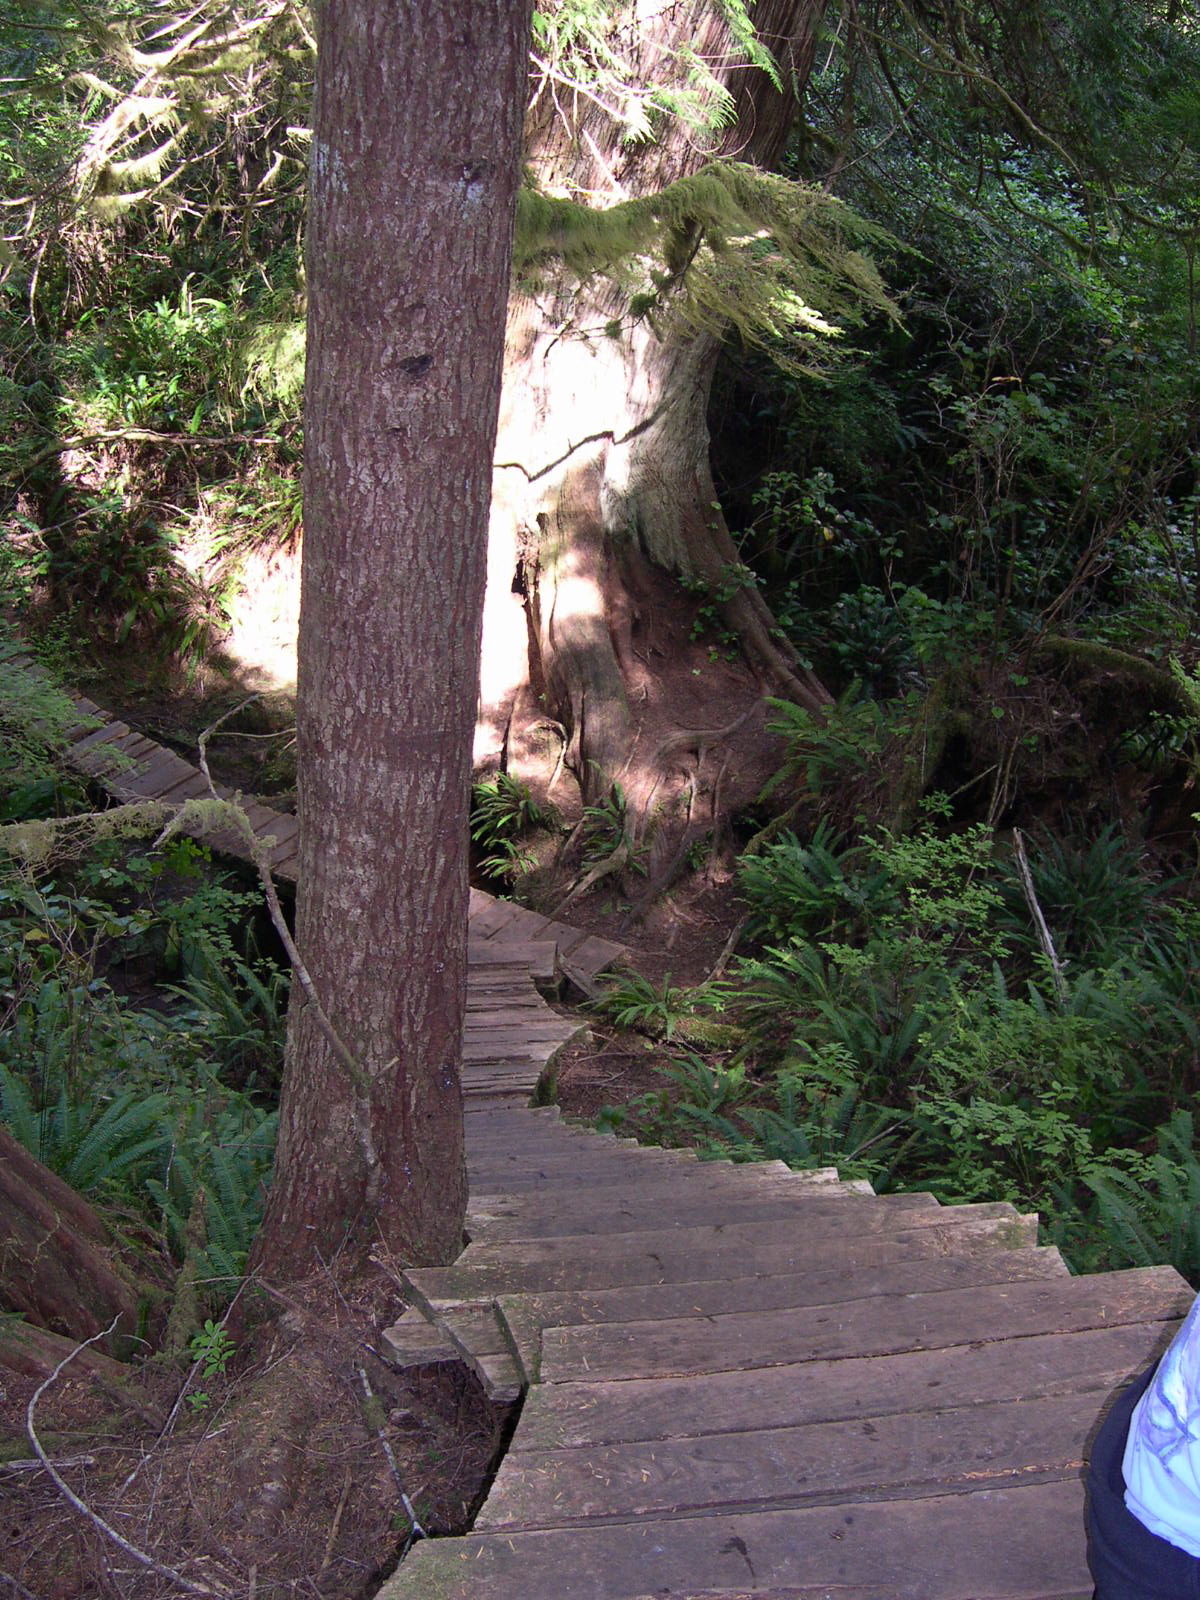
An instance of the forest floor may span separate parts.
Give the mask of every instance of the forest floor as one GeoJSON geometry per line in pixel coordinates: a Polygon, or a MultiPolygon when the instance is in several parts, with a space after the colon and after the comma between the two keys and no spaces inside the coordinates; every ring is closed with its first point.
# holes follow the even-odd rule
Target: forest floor
{"type": "MultiPolygon", "coordinates": [[[[155,1357],[131,1371],[92,1352],[64,1369],[36,1400],[33,1430],[79,1502],[74,1506],[34,1459],[25,1417],[45,1372],[0,1371],[0,1593],[35,1600],[153,1600],[180,1592],[172,1571],[208,1592],[271,1600],[294,1596],[355,1600],[371,1595],[408,1546],[412,1512],[430,1534],[463,1531],[483,1498],[515,1417],[490,1402],[466,1367],[449,1363],[397,1373],[376,1355],[380,1332],[403,1308],[390,1264],[375,1260],[366,1276],[331,1270],[282,1297],[246,1294],[229,1321],[237,1336],[225,1370],[189,1377],[181,1360],[155,1357]],[[119,1547],[101,1524],[118,1533],[144,1560],[119,1547]]],[[[572,904],[571,923],[631,946],[638,971],[658,984],[702,982],[718,959],[737,916],[732,878],[715,867],[661,900],[637,924],[603,884],[572,904]]],[[[625,1106],[660,1088],[673,1047],[607,1024],[588,1011],[589,1032],[561,1053],[555,1093],[566,1115],[592,1122],[604,1106],[625,1106]]],[[[240,700],[236,687],[137,681],[125,674],[88,681],[88,691],[146,733],[194,760],[197,734],[240,700]]],[[[251,738],[216,738],[210,751],[216,776],[286,807],[290,799],[286,702],[275,697],[251,715],[251,738]]]]}
{"type": "Polygon", "coordinates": [[[39,1380],[5,1371],[0,1410],[0,1592],[42,1600],[154,1600],[180,1592],[169,1572],[182,1573],[198,1592],[268,1600],[294,1595],[349,1600],[372,1594],[403,1552],[413,1529],[402,1491],[429,1534],[463,1530],[485,1487],[509,1422],[505,1408],[493,1406],[465,1366],[446,1364],[397,1373],[373,1353],[379,1328],[395,1318],[399,1296],[381,1271],[365,1281],[313,1282],[296,1291],[256,1330],[243,1334],[225,1372],[204,1379],[177,1411],[180,1365],[152,1358],[128,1381],[105,1365],[101,1382],[68,1367],[37,1403],[33,1426],[44,1448],[86,1511],[73,1507],[37,1463],[25,1435],[26,1410],[39,1380]],[[137,1560],[101,1529],[100,1518],[153,1564],[137,1560]]]}

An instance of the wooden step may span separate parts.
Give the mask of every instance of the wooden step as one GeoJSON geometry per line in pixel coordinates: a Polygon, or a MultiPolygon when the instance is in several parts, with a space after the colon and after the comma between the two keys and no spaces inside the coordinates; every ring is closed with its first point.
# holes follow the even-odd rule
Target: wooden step
{"type": "Polygon", "coordinates": [[[509,1197],[471,1195],[469,1231],[473,1240],[489,1242],[622,1235],[661,1231],[666,1223],[674,1227],[793,1224],[807,1228],[860,1234],[915,1225],[918,1217],[947,1214],[933,1196],[916,1193],[865,1197],[777,1182],[773,1187],[728,1184],[713,1179],[706,1189],[698,1171],[677,1182],[633,1184],[616,1198],[604,1198],[588,1190],[570,1198],[560,1191],[509,1197]]]}
{"type": "Polygon", "coordinates": [[[543,1333],[541,1376],[543,1383],[578,1379],[586,1373],[591,1381],[685,1375],[813,1361],[893,1354],[971,1343],[1011,1342],[1031,1335],[1076,1332],[1179,1315],[1195,1296],[1180,1294],[1178,1276],[1171,1268],[1148,1268],[1075,1279],[1028,1280],[892,1297],[883,1318],[877,1303],[864,1299],[833,1305],[546,1329],[543,1333]]]}
{"type": "Polygon", "coordinates": [[[700,1416],[708,1433],[869,1418],[911,1411],[915,1405],[949,1407],[1077,1393],[1094,1395],[1097,1419],[1112,1396],[1163,1352],[1179,1321],[1170,1319],[988,1343],[974,1343],[893,1355],[792,1363],[769,1368],[724,1371],[685,1378],[578,1382],[536,1386],[528,1394],[513,1449],[549,1449],[688,1436],[700,1416]]]}
{"type": "Polygon", "coordinates": [[[521,1397],[526,1380],[493,1305],[486,1303],[455,1305],[433,1321],[417,1306],[405,1310],[395,1323],[383,1329],[380,1336],[382,1352],[390,1365],[400,1370],[450,1361],[468,1365],[479,1377],[490,1400],[509,1405],[521,1397]]]}
{"type": "Polygon", "coordinates": [[[441,1269],[446,1299],[474,1299],[503,1293],[612,1288],[642,1284],[691,1282],[803,1271],[836,1270],[849,1274],[891,1262],[953,1255],[971,1257],[994,1251],[1034,1247],[1037,1232],[1003,1218],[978,1221],[956,1218],[955,1208],[945,1208],[933,1224],[865,1237],[844,1236],[818,1237],[796,1227],[782,1243],[774,1234],[764,1239],[757,1225],[710,1226],[606,1238],[524,1241],[513,1243],[469,1245],[453,1266],[441,1269]]]}
{"type": "Polygon", "coordinates": [[[1004,1600],[1043,1600],[1091,1593],[1083,1537],[1083,1484],[1073,1479],[1012,1488],[870,1503],[859,1502],[736,1515],[714,1514],[529,1532],[485,1533],[421,1543],[379,1592],[379,1600],[459,1600],[529,1600],[533,1596],[642,1600],[647,1596],[769,1595],[780,1600],[1004,1600]]]}
{"type": "MultiPolygon", "coordinates": [[[[920,1196],[845,1196],[824,1200],[817,1193],[781,1207],[764,1204],[730,1208],[728,1222],[712,1215],[713,1207],[696,1206],[675,1217],[656,1215],[630,1217],[628,1227],[601,1226],[596,1233],[577,1231],[521,1236],[520,1224],[507,1231],[516,1237],[485,1238],[473,1246],[473,1263],[487,1250],[512,1262],[581,1262],[587,1258],[633,1258],[637,1253],[660,1261],[665,1271],[668,1258],[686,1262],[689,1252],[718,1247],[726,1268],[743,1248],[749,1257],[762,1248],[777,1249],[793,1240],[797,1262],[837,1254],[842,1250],[857,1251],[893,1236],[909,1237],[926,1229],[941,1236],[943,1251],[977,1236],[1012,1247],[1037,1244],[1037,1217],[1022,1217],[1005,1202],[946,1207],[898,1202],[920,1200],[920,1196]],[[780,1227],[763,1226],[773,1219],[780,1227]]],[[[748,1267],[736,1275],[743,1276],[756,1269],[748,1267]]],[[[572,1217],[576,1231],[581,1219],[572,1217]]]]}
{"type": "MultiPolygon", "coordinates": [[[[843,1271],[807,1273],[552,1294],[498,1295],[495,1303],[527,1382],[541,1380],[542,1334],[545,1327],[711,1316],[727,1312],[838,1304],[854,1298],[873,1299],[918,1291],[930,1292],[969,1285],[1069,1276],[1064,1262],[1056,1249],[993,1252],[975,1259],[941,1258],[917,1262],[910,1260],[847,1277],[843,1271]]],[[[405,1274],[407,1292],[433,1321],[448,1304],[440,1298],[436,1269],[413,1269],[405,1274]]]]}
{"type": "Polygon", "coordinates": [[[380,1339],[385,1358],[398,1370],[460,1360],[459,1353],[447,1334],[432,1322],[418,1309],[407,1309],[394,1324],[381,1330],[380,1339]]]}
{"type": "Polygon", "coordinates": [[[526,1450],[508,1453],[474,1527],[478,1530],[545,1528],[655,1516],[771,1509],[857,1498],[890,1499],[979,1490],[1080,1475],[1096,1418],[1094,1397],[1074,1395],[902,1413],[877,1418],[681,1438],[544,1452],[526,1450]]]}
{"type": "Polygon", "coordinates": [[[450,1339],[461,1359],[477,1373],[489,1398],[503,1404],[511,1404],[520,1398],[525,1386],[524,1376],[494,1305],[487,1302],[455,1305],[438,1314],[438,1328],[450,1339]]]}
{"type": "Polygon", "coordinates": [[[544,1191],[573,1199],[585,1193],[595,1195],[599,1204],[607,1206],[612,1195],[620,1195],[635,1184],[641,1196],[658,1189],[669,1192],[673,1185],[695,1185],[697,1193],[728,1191],[806,1194],[815,1191],[825,1198],[854,1193],[839,1181],[836,1168],[793,1170],[781,1162],[741,1165],[725,1162],[659,1163],[638,1152],[625,1159],[616,1150],[584,1167],[580,1159],[558,1158],[537,1160],[520,1151],[486,1157],[469,1150],[468,1159],[473,1195],[490,1208],[501,1198],[521,1198],[544,1191]]]}
{"type": "MultiPolygon", "coordinates": [[[[496,1296],[502,1311],[519,1301],[527,1306],[542,1328],[674,1319],[686,1315],[701,1318],[741,1311],[769,1311],[802,1306],[842,1306],[855,1301],[966,1288],[973,1285],[1069,1278],[1069,1271],[1056,1248],[1046,1248],[997,1252],[974,1258],[942,1257],[893,1263],[847,1275],[841,1269],[692,1282],[648,1284],[602,1290],[583,1290],[496,1296]]],[[[450,1303],[441,1296],[438,1269],[410,1269],[403,1274],[407,1292],[431,1315],[450,1303]]]]}

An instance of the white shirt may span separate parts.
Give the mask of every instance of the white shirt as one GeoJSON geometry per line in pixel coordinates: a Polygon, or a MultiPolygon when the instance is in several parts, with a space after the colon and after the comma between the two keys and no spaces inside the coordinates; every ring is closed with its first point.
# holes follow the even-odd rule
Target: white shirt
{"type": "Polygon", "coordinates": [[[1194,1557],[1200,1557],[1200,1301],[1198,1297],[1132,1414],[1123,1463],[1126,1508],[1150,1531],[1194,1557]]]}

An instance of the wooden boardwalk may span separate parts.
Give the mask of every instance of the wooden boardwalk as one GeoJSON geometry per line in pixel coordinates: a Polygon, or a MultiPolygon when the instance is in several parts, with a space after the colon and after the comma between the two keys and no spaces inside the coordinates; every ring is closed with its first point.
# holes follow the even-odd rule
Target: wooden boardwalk
{"type": "MultiPolygon", "coordinates": [[[[549,1008],[533,984],[570,968],[592,975],[621,955],[620,948],[473,892],[464,1076],[471,1196],[467,1247],[454,1266],[406,1273],[410,1305],[387,1335],[397,1363],[464,1359],[498,1398],[525,1399],[514,1435],[471,1535],[417,1544],[379,1600],[632,1600],[767,1596],[782,1600],[1071,1600],[1088,1595],[1081,1474],[1089,1440],[1112,1396],[1165,1346],[1192,1293],[1168,1267],[1072,1278],[1056,1250],[1038,1247],[1036,1221],[1001,1203],[943,1207],[928,1195],[879,1196],[831,1171],[793,1174],[779,1163],[737,1167],[583,1131],[530,1104],[550,1060],[579,1025],[549,1008]]],[[[116,722],[79,737],[70,758],[121,797],[182,798],[204,790],[194,768],[116,722]]],[[[255,830],[274,837],[273,862],[281,876],[295,876],[296,820],[251,806],[255,830]]]]}

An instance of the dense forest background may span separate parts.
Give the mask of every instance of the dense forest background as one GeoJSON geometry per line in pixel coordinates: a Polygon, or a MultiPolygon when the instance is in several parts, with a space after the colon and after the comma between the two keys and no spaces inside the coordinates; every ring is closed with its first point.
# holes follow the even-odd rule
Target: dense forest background
{"type": "MultiPolygon", "coordinates": [[[[1200,34],[1178,6],[1096,0],[897,3],[812,9],[811,72],[771,187],[710,163],[706,182],[594,227],[582,198],[529,188],[517,226],[521,292],[609,299],[616,333],[721,340],[710,406],[695,425],[736,559],[669,563],[646,545],[640,604],[667,617],[647,671],[681,670],[722,707],[740,683],[753,747],[700,791],[701,750],[670,798],[611,752],[592,761],[540,682],[518,741],[499,739],[476,792],[475,835],[483,881],[654,945],[649,891],[706,909],[727,949],[706,983],[630,978],[600,1004],[609,1021],[660,1041],[663,1085],[607,1112],[609,1122],[743,1159],[775,1157],[961,1199],[1010,1198],[1037,1210],[1076,1268],[1167,1260],[1200,1279],[1200,1169],[1193,1116],[1200,1057],[1200,910],[1196,827],[1200,716],[1200,502],[1196,250],[1200,235],[1200,34]]],[[[12,3],[0,24],[0,570],[8,657],[19,629],[54,671],[179,742],[254,691],[225,755],[238,781],[284,801],[295,784],[288,734],[301,526],[305,182],[314,44],[302,5],[12,3]]],[[[174,1298],[170,1338],[182,1350],[229,1298],[257,1223],[270,1164],[286,985],[252,894],[187,842],[156,856],[93,827],[78,850],[6,871],[0,886],[0,1111],[13,1135],[75,1188],[119,1212],[174,1298]]],[[[707,156],[745,114],[682,38],[667,87],[637,76],[623,10],[602,0],[563,0],[535,18],[534,95],[551,124],[598,106],[630,165],[682,138],[707,156]]],[[[52,759],[68,711],[14,671],[4,682],[3,822],[22,823],[95,805],[52,759]]],[[[788,90],[788,66],[750,33],[755,7],[709,7],[754,69],[788,90]]]]}

